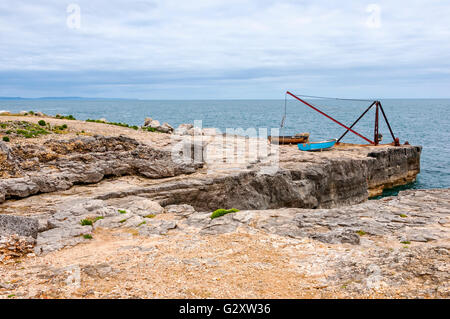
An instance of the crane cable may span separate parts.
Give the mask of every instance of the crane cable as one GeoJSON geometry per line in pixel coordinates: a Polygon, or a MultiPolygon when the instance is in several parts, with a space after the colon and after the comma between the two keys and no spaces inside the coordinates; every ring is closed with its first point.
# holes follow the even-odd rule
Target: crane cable
{"type": "Polygon", "coordinates": [[[286,117],[286,111],[287,97],[287,93],[285,93],[285,97],[284,110],[284,114],[281,121],[280,126],[280,130],[284,128],[286,117]]]}
{"type": "Polygon", "coordinates": [[[296,96],[305,97],[321,99],[338,100],[356,101],[367,101],[371,102],[375,100],[376,99],[359,99],[341,98],[331,97],[313,96],[309,95],[295,94],[296,96]]]}

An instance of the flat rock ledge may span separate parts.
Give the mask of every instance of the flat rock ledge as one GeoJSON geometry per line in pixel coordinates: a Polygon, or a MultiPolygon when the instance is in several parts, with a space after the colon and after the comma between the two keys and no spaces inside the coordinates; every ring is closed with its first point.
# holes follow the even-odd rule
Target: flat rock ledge
{"type": "MultiPolygon", "coordinates": [[[[211,220],[211,211],[198,211],[188,204],[163,206],[146,198],[134,196],[104,200],[71,196],[59,204],[57,211],[50,216],[20,217],[24,223],[23,235],[29,235],[28,240],[19,240],[9,237],[17,221],[1,215],[2,224],[0,240],[0,260],[6,266],[15,264],[7,253],[14,249],[13,258],[20,258],[21,254],[28,256],[17,270],[7,269],[5,280],[22,269],[38,276],[36,281],[51,280],[46,287],[61,286],[67,276],[63,276],[69,266],[49,267],[39,264],[30,268],[24,268],[31,257],[48,259],[61,258],[67,262],[67,257],[56,257],[55,253],[68,254],[78,246],[90,256],[99,254],[99,260],[91,264],[83,262],[79,266],[85,286],[92,277],[94,287],[101,280],[107,283],[113,280],[128,280],[135,271],[140,280],[145,269],[166,269],[167,275],[180,280],[180,268],[195,276],[199,275],[209,278],[208,269],[218,267],[226,273],[224,264],[231,263],[246,273],[273,273],[274,269],[284,276],[300,276],[303,288],[297,287],[293,294],[313,287],[316,293],[308,296],[337,297],[365,296],[430,297],[450,297],[450,247],[449,243],[450,223],[450,189],[401,191],[397,197],[388,197],[341,208],[319,209],[288,208],[265,210],[243,210],[211,220]],[[106,243],[98,240],[106,233],[110,234],[106,243]],[[115,235],[122,245],[109,243],[115,235]],[[35,239],[31,240],[37,224],[39,229],[35,239]],[[251,258],[260,248],[263,255],[251,258]],[[82,225],[85,220],[93,221],[91,225],[82,225]],[[272,246],[271,251],[266,247],[266,243],[272,246]]],[[[168,288],[160,296],[187,296],[179,289],[176,293],[168,288]]],[[[73,290],[68,286],[64,293],[59,287],[54,296],[71,296],[73,290]]],[[[11,291],[19,287],[5,283],[2,288],[11,291]]],[[[109,293],[103,296],[123,297],[128,287],[117,295],[109,293]]],[[[268,296],[264,294],[250,294],[240,291],[241,296],[268,296]]],[[[130,296],[143,296],[145,290],[130,296]]],[[[217,276],[223,273],[215,269],[217,276]]],[[[204,297],[201,293],[192,296],[204,297]]]]}
{"type": "Polygon", "coordinates": [[[399,243],[422,242],[429,242],[448,238],[450,222],[450,189],[439,190],[410,190],[401,192],[397,197],[390,197],[341,208],[317,209],[286,208],[270,210],[244,210],[211,220],[211,211],[197,211],[190,205],[170,205],[163,207],[151,200],[137,196],[116,199],[112,202],[96,199],[69,198],[58,206],[57,211],[49,217],[40,216],[32,217],[5,215],[0,215],[0,235],[6,236],[13,234],[35,238],[35,253],[40,254],[49,252],[90,240],[96,229],[135,229],[136,233],[143,236],[166,235],[171,231],[204,235],[216,235],[234,232],[241,228],[258,230],[290,238],[309,238],[326,243],[359,245],[363,241],[378,237],[399,243]]]}

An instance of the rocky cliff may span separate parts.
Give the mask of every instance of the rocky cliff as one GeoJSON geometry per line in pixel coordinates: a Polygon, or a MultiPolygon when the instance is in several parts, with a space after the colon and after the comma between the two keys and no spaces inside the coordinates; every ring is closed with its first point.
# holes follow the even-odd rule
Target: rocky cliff
{"type": "Polygon", "coordinates": [[[339,148],[332,151],[320,153],[301,153],[291,147],[282,147],[280,151],[280,162],[276,170],[266,170],[265,163],[255,163],[230,172],[214,171],[213,163],[210,173],[198,174],[175,180],[161,180],[151,186],[141,186],[137,185],[126,190],[109,192],[99,196],[99,199],[104,199],[134,195],[144,196],[159,201],[163,206],[173,204],[189,204],[200,210],[214,210],[221,207],[245,209],[266,209],[286,207],[315,208],[326,208],[363,202],[370,196],[378,195],[384,189],[414,181],[420,170],[420,159],[421,147],[402,146],[400,147],[366,148],[339,148]]]}
{"type": "Polygon", "coordinates": [[[2,179],[0,181],[0,203],[9,198],[23,198],[34,194],[58,191],[67,189],[77,184],[83,184],[96,183],[107,177],[114,177],[126,175],[138,175],[153,179],[192,173],[203,165],[199,163],[176,164],[172,161],[170,152],[166,150],[161,150],[139,142],[134,139],[123,136],[114,137],[96,136],[85,136],[67,139],[52,139],[40,144],[29,143],[8,145],[0,141],[0,163],[2,179]]]}
{"type": "MultiPolygon", "coordinates": [[[[65,190],[76,184],[96,183],[107,177],[130,175],[142,176],[156,181],[150,185],[140,185],[118,192],[113,189],[101,196],[101,199],[139,194],[159,201],[164,205],[186,203],[200,209],[215,209],[219,207],[235,207],[241,209],[264,209],[284,207],[318,208],[359,203],[371,196],[378,195],[384,189],[414,181],[420,170],[420,159],[421,147],[406,146],[360,147],[338,147],[331,151],[316,153],[299,152],[294,146],[283,146],[277,149],[278,160],[275,164],[271,159],[274,155],[269,154],[255,161],[244,160],[240,165],[223,164],[224,160],[208,161],[207,157],[198,162],[180,162],[172,159],[170,147],[160,149],[124,136],[112,137],[93,136],[65,139],[50,139],[41,144],[20,144],[9,146],[1,141],[0,162],[3,177],[0,181],[0,202],[10,198],[21,198],[36,194],[65,190]],[[171,178],[181,175],[178,179],[171,178]]],[[[202,147],[214,148],[216,153],[226,153],[228,146],[210,140],[202,143],[202,147]]],[[[194,141],[184,141],[193,145],[194,141]]]]}

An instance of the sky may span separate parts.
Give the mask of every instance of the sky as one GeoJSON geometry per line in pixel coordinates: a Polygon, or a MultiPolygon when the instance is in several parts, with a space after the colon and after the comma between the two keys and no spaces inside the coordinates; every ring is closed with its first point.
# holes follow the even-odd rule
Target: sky
{"type": "Polygon", "coordinates": [[[228,0],[139,0],[77,0],[68,1],[56,0],[2,0],[0,4],[0,96],[40,97],[45,96],[68,96],[155,99],[282,99],[286,90],[301,94],[361,98],[450,98],[450,1],[372,1],[228,0]]]}

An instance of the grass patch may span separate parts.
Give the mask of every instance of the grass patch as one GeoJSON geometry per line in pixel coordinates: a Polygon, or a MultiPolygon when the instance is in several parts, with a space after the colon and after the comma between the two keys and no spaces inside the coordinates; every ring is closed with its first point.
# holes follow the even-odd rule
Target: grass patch
{"type": "Polygon", "coordinates": [[[218,209],[213,212],[211,216],[211,219],[217,218],[225,215],[230,213],[234,213],[239,211],[238,209],[232,208],[230,209],[218,209]]]}
{"type": "Polygon", "coordinates": [[[139,129],[139,127],[135,125],[132,125],[132,126],[128,124],[119,122],[108,122],[100,120],[87,119],[86,122],[90,122],[106,124],[118,126],[129,128],[131,128],[137,130],[139,129]]]}
{"type": "Polygon", "coordinates": [[[3,136],[2,139],[4,142],[10,142],[10,138],[7,136],[3,136]]]}
{"type": "Polygon", "coordinates": [[[149,127],[144,127],[144,126],[140,128],[144,131],[154,132],[158,132],[157,131],[155,128],[149,127]]]}
{"type": "Polygon", "coordinates": [[[29,138],[33,137],[31,133],[30,132],[26,130],[25,130],[20,129],[16,130],[16,133],[23,136],[27,138],[29,138]]]}
{"type": "Polygon", "coordinates": [[[40,135],[44,135],[49,134],[49,132],[43,129],[33,129],[29,130],[17,129],[16,132],[19,135],[21,135],[26,138],[32,138],[36,137],[40,135]]]}
{"type": "Polygon", "coordinates": [[[38,137],[39,135],[43,135],[50,134],[50,132],[46,130],[46,124],[43,126],[25,121],[10,121],[7,123],[1,123],[0,126],[1,129],[7,129],[5,133],[9,135],[17,136],[21,137],[30,138],[38,137]]]}
{"type": "Polygon", "coordinates": [[[38,123],[40,126],[46,126],[46,122],[43,120],[39,120],[38,123]]]}
{"type": "Polygon", "coordinates": [[[126,219],[122,219],[124,220],[119,221],[119,223],[123,223],[126,222],[126,219]]]}
{"type": "Polygon", "coordinates": [[[409,241],[401,241],[400,243],[407,245],[411,244],[411,242],[409,241]]]}
{"type": "Polygon", "coordinates": [[[125,123],[115,122],[107,122],[107,124],[112,125],[120,126],[122,127],[131,128],[135,130],[138,130],[138,126],[134,125],[131,126],[131,125],[125,123]]]}
{"type": "Polygon", "coordinates": [[[62,124],[64,125],[58,126],[53,127],[52,131],[56,133],[61,133],[68,128],[67,124],[62,124]]]}
{"type": "Polygon", "coordinates": [[[12,298],[16,296],[15,294],[11,294],[6,297],[11,298],[12,298]]]}
{"type": "Polygon", "coordinates": [[[81,220],[80,224],[83,226],[89,225],[93,225],[93,221],[89,219],[85,219],[81,220]]]}
{"type": "Polygon", "coordinates": [[[101,120],[87,119],[86,122],[90,122],[99,123],[107,124],[107,122],[101,120]]]}
{"type": "Polygon", "coordinates": [[[405,218],[409,217],[408,216],[404,214],[400,214],[400,217],[405,218]]]}
{"type": "Polygon", "coordinates": [[[76,118],[72,115],[65,116],[57,114],[55,117],[59,119],[74,120],[76,120],[76,118]]]}
{"type": "Polygon", "coordinates": [[[363,236],[366,235],[366,232],[365,232],[361,230],[360,230],[356,232],[359,236],[363,236]]]}
{"type": "Polygon", "coordinates": [[[147,218],[153,218],[157,215],[153,214],[150,214],[143,217],[147,218]]]}
{"type": "Polygon", "coordinates": [[[87,239],[93,239],[92,235],[88,234],[86,234],[82,236],[84,237],[82,238],[87,239]]]}
{"type": "Polygon", "coordinates": [[[146,224],[146,221],[141,222],[139,225],[138,223],[138,227],[142,225],[146,224]]]}
{"type": "Polygon", "coordinates": [[[24,121],[23,121],[19,123],[20,128],[16,129],[15,133],[19,135],[21,135],[26,138],[33,138],[42,135],[50,134],[50,133],[39,125],[31,123],[24,121]]]}
{"type": "Polygon", "coordinates": [[[120,210],[119,208],[118,212],[121,214],[125,214],[128,212],[125,210],[120,210]]]}

